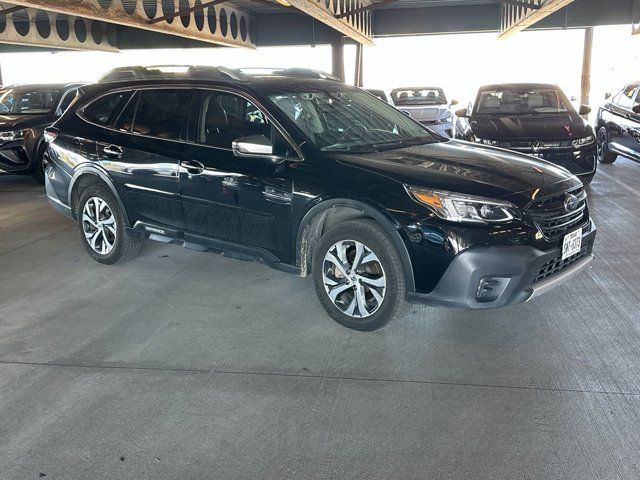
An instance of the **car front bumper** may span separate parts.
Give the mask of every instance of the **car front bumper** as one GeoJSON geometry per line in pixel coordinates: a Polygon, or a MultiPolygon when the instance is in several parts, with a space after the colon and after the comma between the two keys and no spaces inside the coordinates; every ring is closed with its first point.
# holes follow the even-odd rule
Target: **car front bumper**
{"type": "Polygon", "coordinates": [[[497,246],[472,248],[461,253],[456,256],[433,291],[427,294],[413,293],[408,294],[408,300],[415,303],[423,303],[440,306],[468,309],[480,309],[497,308],[529,301],[569,281],[582,271],[586,269],[593,259],[593,246],[596,234],[595,225],[590,221],[582,230],[582,248],[579,253],[562,261],[560,247],[549,251],[543,251],[531,246],[497,246]],[[492,289],[489,296],[484,294],[486,288],[492,289]]]}

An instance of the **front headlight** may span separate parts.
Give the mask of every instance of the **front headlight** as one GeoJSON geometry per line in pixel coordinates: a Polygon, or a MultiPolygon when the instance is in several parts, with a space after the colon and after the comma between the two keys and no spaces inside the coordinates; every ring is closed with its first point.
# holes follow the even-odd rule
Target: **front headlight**
{"type": "Polygon", "coordinates": [[[0,141],[6,142],[23,139],[27,138],[29,131],[27,128],[22,130],[8,131],[0,132],[0,141]]]}
{"type": "Polygon", "coordinates": [[[572,141],[572,145],[577,148],[578,148],[592,144],[595,140],[593,135],[589,135],[589,136],[583,138],[577,139],[572,141]]]}
{"type": "Polygon", "coordinates": [[[451,114],[449,111],[445,117],[436,120],[436,124],[442,124],[451,123],[453,119],[451,114]]]}
{"type": "Polygon", "coordinates": [[[508,202],[481,197],[450,192],[425,189],[417,187],[404,186],[408,193],[416,202],[429,207],[442,219],[454,222],[485,224],[492,224],[509,222],[517,217],[517,207],[508,202]]]}

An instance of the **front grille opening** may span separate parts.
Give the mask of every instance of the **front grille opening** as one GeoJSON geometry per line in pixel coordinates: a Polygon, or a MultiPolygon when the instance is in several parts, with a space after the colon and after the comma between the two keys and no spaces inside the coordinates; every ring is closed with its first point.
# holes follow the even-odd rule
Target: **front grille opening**
{"type": "Polygon", "coordinates": [[[590,244],[587,244],[582,246],[581,250],[574,255],[563,260],[562,259],[562,255],[560,254],[555,258],[545,263],[540,269],[533,283],[539,282],[569,267],[587,256],[590,244]]]}
{"type": "Polygon", "coordinates": [[[527,209],[527,211],[537,227],[547,239],[555,240],[567,233],[585,224],[589,218],[586,200],[586,194],[583,187],[542,199],[530,205],[527,209]],[[565,208],[564,201],[567,195],[575,195],[579,200],[578,205],[574,211],[568,212],[565,208]]]}

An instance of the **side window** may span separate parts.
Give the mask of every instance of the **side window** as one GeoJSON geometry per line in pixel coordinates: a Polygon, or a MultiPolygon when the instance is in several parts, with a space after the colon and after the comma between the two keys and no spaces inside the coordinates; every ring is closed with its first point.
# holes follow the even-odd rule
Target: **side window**
{"type": "Polygon", "coordinates": [[[271,126],[265,114],[250,102],[239,96],[230,93],[218,92],[204,92],[197,137],[198,143],[220,148],[231,149],[233,141],[242,137],[254,135],[263,135],[272,140],[271,126]]]}
{"type": "Polygon", "coordinates": [[[616,97],[615,101],[620,107],[628,109],[632,108],[634,104],[635,95],[638,85],[634,84],[627,87],[621,92],[621,94],[616,97]]]}
{"type": "Polygon", "coordinates": [[[191,96],[191,90],[185,90],[157,89],[159,90],[143,90],[139,92],[137,102],[130,102],[119,121],[123,122],[122,127],[126,129],[126,121],[132,122],[133,126],[131,131],[134,133],[172,140],[179,140],[183,135],[187,122],[191,96]],[[137,103],[134,114],[133,103],[137,103]]]}
{"type": "Polygon", "coordinates": [[[83,116],[90,122],[103,126],[108,126],[113,117],[116,112],[116,109],[125,96],[130,94],[130,92],[125,93],[121,92],[117,93],[112,93],[98,99],[91,103],[84,109],[83,116]]]}
{"type": "Polygon", "coordinates": [[[115,122],[114,127],[117,130],[130,133],[132,130],[139,97],[138,93],[135,93],[124,108],[122,112],[115,122]]]}

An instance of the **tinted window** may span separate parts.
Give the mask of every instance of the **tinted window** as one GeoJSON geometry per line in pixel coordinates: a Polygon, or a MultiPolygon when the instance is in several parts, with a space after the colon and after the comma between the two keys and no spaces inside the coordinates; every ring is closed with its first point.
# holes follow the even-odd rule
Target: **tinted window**
{"type": "Polygon", "coordinates": [[[228,93],[218,92],[204,92],[197,138],[198,142],[203,144],[221,148],[231,149],[233,141],[244,136],[261,135],[271,138],[271,127],[264,113],[250,102],[239,96],[228,93]]]}
{"type": "Polygon", "coordinates": [[[84,111],[84,117],[89,121],[96,124],[105,126],[109,125],[115,112],[117,107],[126,95],[130,95],[130,91],[126,93],[120,92],[118,93],[114,93],[104,96],[89,104],[84,111]]]}
{"type": "Polygon", "coordinates": [[[131,98],[114,124],[114,128],[121,131],[126,132],[131,132],[132,130],[133,124],[138,103],[138,95],[136,94],[131,98]]]}
{"type": "Polygon", "coordinates": [[[133,119],[133,133],[173,140],[179,140],[186,126],[188,116],[191,94],[189,90],[166,90],[145,90],[140,92],[136,110],[133,119]]]}
{"type": "Polygon", "coordinates": [[[634,105],[634,101],[637,85],[630,85],[623,90],[616,98],[614,101],[616,103],[621,107],[631,109],[634,105]]]}

